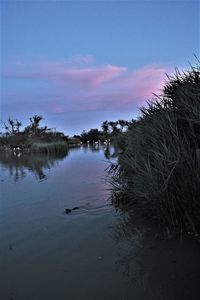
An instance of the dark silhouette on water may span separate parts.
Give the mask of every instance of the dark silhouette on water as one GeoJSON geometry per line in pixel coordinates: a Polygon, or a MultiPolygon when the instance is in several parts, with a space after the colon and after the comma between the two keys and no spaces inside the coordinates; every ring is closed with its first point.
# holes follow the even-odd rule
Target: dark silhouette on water
{"type": "Polygon", "coordinates": [[[71,209],[67,208],[65,209],[65,213],[68,214],[72,212],[74,210],[78,210],[80,208],[78,207],[74,207],[71,209]]]}

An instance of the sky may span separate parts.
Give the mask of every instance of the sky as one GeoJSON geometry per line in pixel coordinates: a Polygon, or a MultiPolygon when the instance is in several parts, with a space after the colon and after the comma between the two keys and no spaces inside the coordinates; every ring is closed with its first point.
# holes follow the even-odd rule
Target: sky
{"type": "Polygon", "coordinates": [[[0,92],[0,98],[1,120],[6,121],[9,117],[22,121],[23,125],[27,125],[31,116],[38,114],[44,117],[44,124],[68,135],[78,134],[91,128],[99,128],[104,120],[114,121],[121,119],[131,120],[139,115],[139,107],[144,106],[147,100],[152,99],[152,93],[160,94],[166,79],[166,74],[172,74],[176,66],[181,70],[188,69],[190,63],[196,62],[194,54],[199,57],[200,37],[200,2],[191,0],[179,1],[158,0],[154,1],[58,1],[45,0],[41,1],[21,1],[17,0],[7,1],[0,0],[1,37],[0,56],[1,77],[0,92]]]}

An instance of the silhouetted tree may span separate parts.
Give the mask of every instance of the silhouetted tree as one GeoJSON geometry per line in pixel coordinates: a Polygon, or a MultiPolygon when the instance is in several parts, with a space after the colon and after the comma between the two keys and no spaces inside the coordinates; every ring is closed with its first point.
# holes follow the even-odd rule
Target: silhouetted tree
{"type": "Polygon", "coordinates": [[[111,132],[112,130],[111,134],[113,135],[117,135],[115,134],[119,133],[120,130],[119,129],[117,126],[119,124],[116,122],[111,121],[108,123],[111,128],[111,132]]]}
{"type": "Polygon", "coordinates": [[[42,116],[38,115],[34,115],[33,117],[29,119],[31,123],[30,127],[34,134],[38,133],[39,129],[39,125],[40,121],[44,118],[42,116]]]}
{"type": "Polygon", "coordinates": [[[107,120],[103,122],[101,126],[103,130],[103,134],[105,134],[106,138],[107,138],[109,131],[109,125],[107,120]]]}
{"type": "Polygon", "coordinates": [[[34,115],[33,117],[29,118],[30,122],[30,125],[27,126],[24,131],[25,133],[32,136],[33,135],[41,135],[47,133],[47,131],[51,131],[51,129],[49,128],[46,127],[48,126],[43,127],[39,127],[41,120],[43,120],[43,117],[39,115],[34,115]]]}
{"type": "Polygon", "coordinates": [[[22,123],[17,120],[18,119],[14,120],[9,117],[7,123],[7,125],[5,122],[1,121],[3,125],[3,127],[6,131],[8,134],[12,134],[19,133],[20,128],[22,125],[22,123]]]}
{"type": "Polygon", "coordinates": [[[127,122],[128,129],[130,129],[136,126],[136,122],[139,122],[133,119],[131,121],[127,122]]]}
{"type": "Polygon", "coordinates": [[[17,120],[16,121],[16,125],[15,123],[16,129],[16,130],[19,134],[20,130],[21,125],[22,127],[22,122],[21,122],[17,120]]]}
{"type": "Polygon", "coordinates": [[[118,120],[118,124],[120,125],[121,129],[122,132],[126,124],[126,121],[124,120],[118,120]]]}

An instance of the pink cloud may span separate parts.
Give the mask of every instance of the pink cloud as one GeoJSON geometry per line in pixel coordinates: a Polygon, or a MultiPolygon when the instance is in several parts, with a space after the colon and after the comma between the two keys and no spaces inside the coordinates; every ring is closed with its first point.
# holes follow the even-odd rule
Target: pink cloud
{"type": "Polygon", "coordinates": [[[143,105],[145,101],[151,98],[153,93],[160,93],[160,90],[164,84],[165,74],[168,70],[166,68],[159,66],[147,66],[142,68],[135,71],[130,72],[126,72],[108,82],[105,82],[100,88],[98,87],[90,93],[88,93],[87,98],[94,99],[100,103],[104,103],[105,107],[122,108],[126,108],[138,106],[143,105]]]}
{"type": "MultiPolygon", "coordinates": [[[[131,71],[123,66],[117,66],[109,64],[101,65],[95,65],[93,56],[77,56],[69,60],[41,63],[29,65],[23,64],[17,64],[8,71],[4,73],[5,77],[20,80],[28,79],[34,81],[46,81],[49,85],[49,93],[45,90],[38,91],[37,95],[33,95],[35,107],[42,106],[45,111],[61,113],[69,111],[107,110],[112,109],[133,109],[139,106],[152,97],[152,93],[158,93],[164,82],[165,74],[168,71],[167,68],[160,65],[153,65],[147,66],[131,71]]],[[[18,97],[18,99],[28,99],[28,95],[24,93],[24,97],[18,97]]],[[[31,89],[29,94],[32,95],[31,89]]]]}
{"type": "Polygon", "coordinates": [[[49,80],[53,81],[57,83],[67,84],[67,83],[84,86],[88,87],[89,86],[93,87],[101,85],[104,82],[108,81],[112,79],[116,76],[125,71],[127,71],[125,67],[114,66],[109,64],[103,66],[87,68],[73,68],[65,66],[65,64],[60,65],[58,64],[46,65],[48,64],[43,64],[39,67],[34,70],[30,70],[29,72],[25,71],[5,72],[4,76],[8,78],[22,79],[49,80]]]}
{"type": "Polygon", "coordinates": [[[95,87],[99,86],[103,83],[109,81],[123,72],[127,70],[125,69],[127,68],[110,65],[104,65],[106,66],[92,68],[76,69],[68,69],[64,70],[58,74],[54,77],[55,80],[63,83],[67,83],[68,82],[81,85],[82,86],[86,85],[86,87],[95,87]]]}
{"type": "Polygon", "coordinates": [[[137,98],[141,98],[151,96],[151,95],[157,88],[161,87],[162,83],[163,83],[166,71],[167,71],[166,68],[159,66],[146,66],[144,67],[139,69],[131,72],[125,76],[116,80],[115,80],[114,84],[119,86],[122,89],[127,89],[131,92],[133,92],[137,98]]]}

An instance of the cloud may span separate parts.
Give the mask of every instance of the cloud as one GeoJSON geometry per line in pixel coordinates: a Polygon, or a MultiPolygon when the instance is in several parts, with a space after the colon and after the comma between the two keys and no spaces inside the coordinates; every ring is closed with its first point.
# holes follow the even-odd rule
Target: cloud
{"type": "Polygon", "coordinates": [[[118,66],[110,64],[97,65],[93,57],[89,56],[75,56],[71,59],[58,61],[50,61],[34,64],[23,64],[22,62],[10,66],[8,70],[4,72],[4,76],[8,82],[9,90],[9,94],[5,92],[4,97],[6,103],[5,107],[10,107],[18,102],[18,107],[23,106],[27,106],[27,100],[36,110],[39,105],[45,112],[51,112],[60,113],[72,111],[93,111],[115,109],[132,109],[144,104],[144,102],[152,97],[152,93],[157,92],[163,84],[167,68],[160,65],[151,65],[142,67],[135,70],[129,70],[123,66],[118,66]],[[28,89],[15,90],[16,86],[19,81],[26,86],[26,80],[32,81],[33,86],[28,89]],[[36,92],[34,82],[40,82],[40,87],[36,92]],[[11,85],[14,78],[15,84],[11,85]],[[43,82],[45,82],[45,88],[40,88],[44,87],[43,82]],[[9,97],[11,91],[12,97],[9,97]]]}
{"type": "Polygon", "coordinates": [[[72,67],[68,66],[64,63],[54,63],[48,64],[46,63],[39,66],[33,66],[32,69],[34,70],[30,70],[30,66],[28,72],[23,70],[15,71],[8,72],[4,73],[4,77],[8,78],[19,79],[45,80],[52,81],[56,83],[69,84],[67,83],[88,87],[95,87],[100,85],[104,82],[112,79],[116,76],[125,71],[127,71],[125,67],[116,66],[109,64],[101,66],[96,66],[88,68],[89,67],[72,67]]]}

